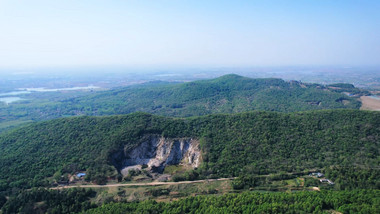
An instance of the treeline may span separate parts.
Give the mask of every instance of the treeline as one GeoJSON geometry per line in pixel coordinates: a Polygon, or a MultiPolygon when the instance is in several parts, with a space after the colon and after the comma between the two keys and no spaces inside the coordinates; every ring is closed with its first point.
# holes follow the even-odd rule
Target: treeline
{"type": "Polygon", "coordinates": [[[327,191],[317,192],[269,193],[247,192],[239,194],[228,194],[220,196],[201,196],[191,197],[168,203],[150,201],[146,201],[138,203],[114,203],[106,204],[100,207],[83,212],[87,214],[122,213],[174,213],[245,213],[329,213],[333,212],[350,213],[380,213],[380,190],[358,190],[356,191],[327,191]]]}
{"type": "Polygon", "coordinates": [[[325,86],[331,91],[340,93],[345,92],[350,93],[351,96],[357,96],[355,97],[363,96],[367,96],[371,94],[369,91],[357,88],[354,87],[354,85],[345,83],[335,83],[337,84],[332,84],[325,86]]]}
{"type": "MultiPolygon", "coordinates": [[[[250,189],[254,188],[255,190],[264,189],[270,191],[279,191],[278,186],[272,184],[273,181],[281,181],[286,182],[283,180],[294,179],[301,175],[284,173],[283,172],[278,174],[273,174],[266,176],[251,174],[243,174],[233,180],[231,184],[233,189],[238,190],[246,189],[250,189]],[[260,186],[260,188],[255,188],[253,187],[257,187],[260,186]]],[[[318,183],[319,185],[319,180],[318,183]]]]}
{"type": "Polygon", "coordinates": [[[238,194],[232,194],[190,197],[167,203],[154,201],[150,200],[146,201],[129,203],[110,203],[99,206],[90,202],[95,197],[96,193],[92,190],[79,189],[57,190],[33,189],[29,191],[23,191],[10,197],[5,203],[0,204],[1,212],[5,214],[16,213],[25,213],[29,214],[46,213],[81,213],[94,214],[99,213],[103,214],[114,213],[179,213],[329,213],[333,212],[350,213],[379,213],[380,209],[380,190],[375,190],[333,191],[312,192],[308,191],[288,193],[282,192],[261,193],[257,192],[245,192],[238,194]]]}
{"type": "Polygon", "coordinates": [[[29,188],[33,186],[48,186],[55,181],[80,171],[87,171],[86,180],[103,184],[108,178],[117,179],[119,164],[115,158],[115,153],[133,148],[138,145],[146,135],[155,135],[170,138],[190,137],[199,138],[203,163],[195,171],[176,176],[176,180],[224,177],[233,177],[245,175],[262,175],[281,172],[296,173],[315,168],[326,168],[336,166],[351,170],[347,171],[331,170],[331,178],[342,182],[342,189],[346,189],[347,185],[360,188],[377,188],[378,182],[373,178],[379,174],[379,156],[378,143],[380,139],[380,113],[354,110],[326,110],[320,111],[297,113],[254,112],[229,115],[213,115],[183,119],[166,118],[143,113],[138,113],[121,116],[99,117],[82,117],[61,119],[35,124],[0,136],[0,191],[12,188],[29,188]],[[372,180],[364,183],[367,178],[372,180]]]}
{"type": "Polygon", "coordinates": [[[16,213],[25,214],[50,213],[54,214],[63,213],[75,213],[90,209],[96,207],[96,205],[91,203],[89,199],[95,196],[97,194],[93,190],[87,189],[77,189],[59,190],[34,189],[27,191],[22,191],[18,193],[14,193],[5,203],[1,204],[1,213],[6,214],[11,214],[16,213]]]}
{"type": "Polygon", "coordinates": [[[362,189],[366,188],[371,189],[380,189],[380,170],[376,168],[374,169],[368,168],[370,169],[364,169],[356,167],[352,167],[332,166],[334,167],[329,167],[324,170],[325,175],[336,183],[334,186],[335,190],[362,189]]]}
{"type": "Polygon", "coordinates": [[[278,185],[272,185],[273,181],[282,181],[291,179],[295,179],[298,177],[303,177],[304,181],[303,189],[310,187],[318,187],[325,189],[343,190],[366,189],[380,189],[380,170],[375,168],[363,168],[351,166],[349,167],[340,166],[335,166],[327,167],[320,171],[324,173],[324,177],[334,182],[334,185],[323,184],[317,179],[312,177],[308,177],[309,172],[301,172],[293,174],[291,173],[286,173],[272,174],[268,176],[255,174],[243,173],[238,177],[232,181],[232,187],[237,190],[246,189],[250,189],[252,188],[256,190],[261,189],[273,191],[277,191],[280,190],[278,185]]]}

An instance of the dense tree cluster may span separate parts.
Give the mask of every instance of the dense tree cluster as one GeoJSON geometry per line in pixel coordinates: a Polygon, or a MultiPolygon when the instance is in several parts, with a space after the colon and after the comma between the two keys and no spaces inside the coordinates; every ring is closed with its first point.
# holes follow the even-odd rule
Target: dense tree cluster
{"type": "Polygon", "coordinates": [[[154,83],[115,89],[85,95],[79,92],[74,95],[49,95],[45,93],[33,95],[34,97],[8,106],[0,104],[0,130],[5,127],[28,121],[38,121],[62,117],[84,115],[108,115],[123,114],[141,111],[166,116],[184,117],[205,115],[215,113],[234,113],[255,110],[261,110],[285,112],[293,112],[298,111],[341,108],[358,109],[362,104],[354,98],[343,94],[340,92],[349,92],[355,94],[362,94],[362,90],[345,86],[345,84],[335,85],[341,87],[327,87],[317,84],[308,84],[294,81],[289,82],[279,79],[270,78],[266,79],[255,79],[247,78],[236,75],[226,75],[216,79],[173,84],[174,83],[154,83]]]}
{"type": "MultiPolygon", "coordinates": [[[[1,212],[5,214],[10,213],[26,213],[30,214],[39,213],[89,213],[87,214],[106,213],[171,213],[331,213],[331,211],[335,211],[343,213],[378,213],[380,210],[380,190],[331,191],[311,192],[307,191],[290,193],[280,192],[263,193],[255,192],[245,192],[238,194],[229,194],[221,195],[189,197],[168,203],[160,202],[160,203],[150,200],[141,202],[125,203],[114,203],[104,204],[100,206],[93,204],[88,200],[95,196],[95,192],[91,190],[80,189],[58,190],[34,189],[27,191],[23,191],[10,197],[2,206],[1,212]]],[[[161,195],[167,193],[162,190],[151,193],[161,195]]]]}
{"type": "MultiPolygon", "coordinates": [[[[348,84],[336,84],[327,86],[275,79],[251,79],[231,74],[215,79],[179,84],[149,84],[107,91],[84,97],[73,97],[64,101],[58,99],[48,105],[37,105],[33,103],[0,107],[0,122],[18,120],[40,120],[77,115],[108,115],[142,111],[154,114],[189,118],[170,118],[143,113],[102,117],[71,117],[33,124],[0,135],[0,201],[1,213],[74,213],[78,212],[95,213],[321,213],[325,212],[360,213],[380,213],[380,172],[379,167],[380,113],[354,110],[323,110],[319,109],[359,108],[361,103],[353,98],[351,94],[362,95],[368,93],[348,84]],[[249,189],[264,186],[268,190],[278,190],[270,184],[275,181],[294,179],[316,169],[320,170],[336,184],[323,188],[321,192],[269,193],[247,192],[240,194],[228,194],[221,196],[200,196],[187,198],[169,203],[146,201],[138,203],[110,203],[97,208],[90,201],[96,192],[77,189],[63,190],[29,189],[33,187],[49,187],[53,184],[65,183],[79,172],[86,172],[85,180],[104,185],[108,179],[123,180],[119,171],[122,163],[117,154],[135,148],[145,137],[160,136],[171,138],[191,137],[199,140],[202,153],[202,163],[199,168],[176,174],[171,178],[175,181],[227,177],[239,177],[232,182],[234,190],[249,189]],[[234,114],[219,114],[197,117],[190,117],[215,113],[230,113],[245,112],[251,110],[268,110],[234,114]],[[342,191],[327,191],[323,189],[333,189],[342,191]],[[349,92],[349,97],[340,92],[349,92]],[[306,110],[320,110],[300,112],[306,110]]],[[[147,192],[152,196],[168,195],[170,191],[166,189],[157,189],[147,192]]],[[[305,176],[304,187],[317,186],[319,180],[305,176]]],[[[205,193],[216,194],[217,190],[213,189],[205,193]]]]}
{"type": "Polygon", "coordinates": [[[319,192],[269,193],[247,192],[239,194],[228,194],[220,196],[201,196],[191,197],[168,203],[158,203],[154,201],[146,201],[139,203],[116,203],[106,204],[100,207],[83,212],[88,214],[119,213],[165,213],[169,214],[182,213],[279,213],[331,213],[331,211],[335,211],[343,213],[379,213],[380,209],[380,190],[358,190],[356,191],[325,191],[319,192]]]}
{"type": "Polygon", "coordinates": [[[379,156],[378,143],[380,139],[380,113],[354,110],[325,110],[312,112],[294,113],[253,112],[228,115],[213,115],[184,119],[166,118],[143,113],[138,113],[122,116],[96,117],[81,117],[61,119],[35,124],[0,136],[0,188],[4,190],[15,187],[26,188],[33,186],[47,186],[54,179],[59,180],[79,171],[87,171],[86,180],[102,184],[109,178],[118,178],[118,168],[114,153],[136,147],[145,135],[155,135],[173,138],[186,137],[199,138],[201,147],[203,163],[197,170],[176,176],[177,180],[191,180],[201,178],[230,177],[245,175],[259,175],[282,172],[301,172],[305,170],[317,168],[327,168],[333,166],[351,169],[349,171],[335,170],[330,173],[332,178],[353,186],[370,188],[378,187],[378,181],[373,177],[379,174],[379,156]],[[365,183],[362,178],[373,179],[365,183]]]}
{"type": "Polygon", "coordinates": [[[33,189],[28,191],[21,191],[20,193],[12,195],[6,203],[2,207],[1,212],[5,214],[22,213],[28,214],[41,213],[75,213],[96,207],[96,205],[90,203],[89,199],[95,195],[95,192],[91,190],[79,189],[72,189],[59,191],[57,190],[33,189]]]}
{"type": "MultiPolygon", "coordinates": [[[[105,92],[88,97],[84,97],[68,100],[64,105],[65,114],[75,114],[79,111],[87,115],[97,115],[122,114],[140,111],[147,112],[160,115],[181,117],[196,116],[217,113],[232,113],[243,112],[253,110],[261,110],[287,112],[310,110],[344,108],[351,108],[356,109],[360,107],[360,102],[343,94],[331,91],[327,88],[321,85],[315,84],[307,84],[294,81],[292,82],[285,82],[284,80],[271,78],[263,79],[254,79],[243,77],[236,75],[226,75],[216,79],[199,81],[180,84],[164,85],[148,85],[114,90],[105,92]],[[343,104],[342,100],[348,101],[343,104]]],[[[354,90],[358,93],[361,89],[349,88],[350,91],[354,90]]]]}
{"type": "Polygon", "coordinates": [[[380,189],[380,170],[376,168],[372,169],[370,168],[364,169],[350,166],[352,167],[332,166],[334,167],[329,167],[324,170],[326,177],[330,178],[336,182],[334,188],[338,190],[351,189],[363,189],[365,188],[380,189]]]}

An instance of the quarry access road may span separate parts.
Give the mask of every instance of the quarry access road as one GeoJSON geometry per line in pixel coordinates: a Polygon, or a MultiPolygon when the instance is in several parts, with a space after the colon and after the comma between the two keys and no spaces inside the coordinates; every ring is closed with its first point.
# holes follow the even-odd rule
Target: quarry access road
{"type": "Polygon", "coordinates": [[[77,188],[100,188],[113,187],[132,186],[155,186],[166,185],[185,184],[197,183],[210,182],[219,181],[232,180],[236,178],[220,178],[218,179],[211,179],[199,180],[189,181],[169,182],[158,182],[138,183],[130,183],[114,184],[98,185],[94,185],[88,184],[90,185],[72,185],[62,186],[51,188],[49,189],[58,189],[77,188]]]}

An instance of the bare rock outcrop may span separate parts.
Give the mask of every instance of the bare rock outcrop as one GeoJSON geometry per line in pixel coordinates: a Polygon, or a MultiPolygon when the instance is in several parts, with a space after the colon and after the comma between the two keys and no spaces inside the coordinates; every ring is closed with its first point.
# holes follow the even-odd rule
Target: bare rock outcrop
{"type": "Polygon", "coordinates": [[[199,167],[201,156],[198,140],[191,138],[166,138],[158,136],[149,136],[144,138],[140,144],[136,147],[131,149],[125,150],[123,156],[120,166],[120,171],[124,176],[127,175],[129,170],[134,169],[142,169],[143,166],[147,166],[147,170],[154,172],[162,173],[167,165],[185,165],[192,168],[199,167]]]}

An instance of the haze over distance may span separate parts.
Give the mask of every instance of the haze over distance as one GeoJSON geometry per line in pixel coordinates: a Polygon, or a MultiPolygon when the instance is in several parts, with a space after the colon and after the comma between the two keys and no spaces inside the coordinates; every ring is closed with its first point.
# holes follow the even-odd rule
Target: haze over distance
{"type": "Polygon", "coordinates": [[[68,0],[62,1],[34,0],[0,0],[0,214],[27,213],[206,213],[380,213],[380,0],[375,0],[217,0],[110,0],[68,0]]]}
{"type": "Polygon", "coordinates": [[[49,72],[62,68],[89,67],[119,67],[161,69],[166,68],[202,68],[269,66],[374,66],[379,66],[378,54],[380,50],[380,27],[378,23],[380,19],[380,2],[375,0],[357,1],[352,0],[322,1],[168,1],[76,1],[72,0],[64,1],[20,1],[2,0],[0,4],[0,63],[1,73],[8,73],[7,69],[22,69],[23,73],[31,69],[49,68],[49,72]]]}
{"type": "Polygon", "coordinates": [[[7,93],[22,88],[45,88],[50,89],[94,86],[104,88],[112,88],[154,81],[177,81],[182,82],[219,77],[225,74],[233,73],[254,78],[270,77],[326,84],[341,82],[350,83],[363,88],[380,88],[380,65],[377,54],[380,52],[379,1],[248,1],[110,1],[40,1],[14,1],[6,0],[0,2],[0,93],[7,93]]]}

